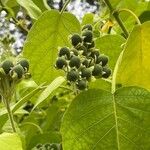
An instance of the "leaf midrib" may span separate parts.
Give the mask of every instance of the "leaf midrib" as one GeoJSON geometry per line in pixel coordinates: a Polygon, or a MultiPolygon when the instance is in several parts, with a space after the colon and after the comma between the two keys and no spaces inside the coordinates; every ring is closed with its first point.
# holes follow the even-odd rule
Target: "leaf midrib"
{"type": "Polygon", "coordinates": [[[117,110],[116,106],[115,97],[113,93],[113,104],[114,114],[115,122],[116,130],[116,134],[117,146],[118,150],[120,150],[120,146],[119,135],[118,122],[118,121],[117,117],[118,119],[117,114],[117,110]]]}

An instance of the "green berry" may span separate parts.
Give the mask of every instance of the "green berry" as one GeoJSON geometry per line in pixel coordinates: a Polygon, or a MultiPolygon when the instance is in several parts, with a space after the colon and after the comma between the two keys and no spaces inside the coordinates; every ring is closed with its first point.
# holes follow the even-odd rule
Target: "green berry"
{"type": "Polygon", "coordinates": [[[94,50],[92,51],[90,56],[95,59],[95,58],[99,57],[100,53],[98,50],[94,50]]]}
{"type": "Polygon", "coordinates": [[[79,43],[82,43],[82,39],[79,34],[75,33],[71,38],[71,42],[73,46],[77,46],[79,43]]]}
{"type": "Polygon", "coordinates": [[[17,65],[12,68],[12,72],[15,72],[20,80],[21,77],[22,79],[23,73],[24,75],[24,70],[22,66],[20,65],[21,64],[17,65]]]}
{"type": "Polygon", "coordinates": [[[77,56],[73,56],[70,60],[69,65],[70,67],[74,67],[79,68],[81,64],[80,58],[77,56]]]}
{"type": "Polygon", "coordinates": [[[93,72],[92,70],[92,75],[95,76],[100,76],[101,78],[103,69],[102,66],[100,64],[96,64],[94,67],[93,72]]]}
{"type": "Polygon", "coordinates": [[[78,49],[76,50],[83,51],[82,55],[86,56],[87,54],[87,49],[84,45],[80,45],[76,48],[78,49]]]}
{"type": "Polygon", "coordinates": [[[29,64],[28,60],[24,59],[23,59],[16,64],[20,64],[26,72],[27,71],[29,70],[29,64]]]}
{"type": "Polygon", "coordinates": [[[104,66],[108,63],[108,56],[104,55],[101,55],[97,58],[96,63],[97,64],[101,63],[103,67],[104,66]]]}
{"type": "Polygon", "coordinates": [[[67,73],[67,80],[71,82],[75,82],[79,77],[79,75],[78,71],[72,70],[71,71],[67,73]]]}
{"type": "Polygon", "coordinates": [[[70,57],[70,52],[69,48],[65,47],[62,47],[59,52],[59,57],[63,56],[67,56],[68,60],[70,57]]]}
{"type": "Polygon", "coordinates": [[[104,72],[102,76],[104,78],[108,78],[111,74],[111,69],[107,68],[108,67],[103,67],[103,72],[104,72]]]}
{"type": "Polygon", "coordinates": [[[86,80],[79,80],[77,84],[77,88],[80,90],[85,90],[87,88],[87,84],[86,80]]]}
{"type": "Polygon", "coordinates": [[[89,31],[85,31],[82,33],[83,39],[84,42],[91,43],[93,38],[93,33],[92,32],[88,30],[89,31]]]}
{"type": "Polygon", "coordinates": [[[11,69],[14,65],[13,65],[12,61],[8,60],[4,60],[6,61],[2,62],[1,66],[6,74],[8,74],[11,69]]]}
{"type": "Polygon", "coordinates": [[[89,62],[86,58],[84,61],[83,59],[82,66],[83,64],[86,68],[87,67],[89,66],[89,62]]]}
{"type": "Polygon", "coordinates": [[[82,30],[88,30],[92,31],[92,29],[93,29],[91,24],[87,24],[83,26],[82,30]]]}
{"type": "Polygon", "coordinates": [[[67,66],[67,63],[65,59],[61,57],[59,57],[56,62],[56,66],[58,69],[62,69],[62,68],[67,66]]]}
{"type": "Polygon", "coordinates": [[[59,150],[58,146],[56,146],[58,145],[54,143],[50,145],[52,146],[51,147],[50,146],[51,150],[59,150]]]}
{"type": "Polygon", "coordinates": [[[93,41],[89,44],[88,45],[88,49],[94,48],[95,46],[95,42],[93,41]]]}
{"type": "Polygon", "coordinates": [[[82,78],[86,78],[87,80],[91,78],[92,74],[91,70],[88,68],[84,68],[83,70],[82,68],[81,75],[82,78]]]}

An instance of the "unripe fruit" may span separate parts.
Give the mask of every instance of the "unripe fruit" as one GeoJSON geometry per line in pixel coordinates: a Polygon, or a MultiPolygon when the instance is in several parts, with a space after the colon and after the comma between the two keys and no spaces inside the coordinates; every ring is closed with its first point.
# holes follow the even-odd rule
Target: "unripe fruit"
{"type": "Polygon", "coordinates": [[[67,80],[71,82],[75,82],[79,77],[79,75],[78,71],[72,70],[71,71],[67,73],[67,80]]]}
{"type": "Polygon", "coordinates": [[[63,56],[67,56],[67,59],[71,58],[70,57],[70,52],[69,48],[65,47],[62,47],[59,52],[59,57],[63,56]]]}
{"type": "Polygon", "coordinates": [[[100,52],[98,50],[94,50],[92,51],[90,56],[95,59],[96,58],[98,58],[100,54],[100,52]]]}
{"type": "Polygon", "coordinates": [[[71,38],[71,42],[73,46],[77,46],[79,43],[82,43],[82,39],[79,34],[75,33],[71,38]]]}
{"type": "Polygon", "coordinates": [[[25,59],[23,59],[16,64],[20,64],[23,68],[26,72],[27,71],[29,70],[29,62],[25,59]]]}
{"type": "Polygon", "coordinates": [[[87,48],[83,45],[81,45],[77,47],[77,50],[82,51],[83,51],[82,55],[86,56],[87,54],[87,48]]]}
{"type": "Polygon", "coordinates": [[[100,76],[101,78],[103,69],[102,66],[100,64],[96,64],[94,67],[93,72],[92,70],[92,75],[95,76],[100,76]]]}
{"type": "Polygon", "coordinates": [[[14,65],[13,65],[12,61],[8,60],[4,60],[6,61],[2,62],[1,66],[6,74],[8,74],[11,69],[14,65]]]}
{"type": "Polygon", "coordinates": [[[70,67],[74,67],[79,68],[81,64],[80,58],[77,56],[73,56],[70,60],[69,65],[70,67]]]}
{"type": "Polygon", "coordinates": [[[92,31],[92,29],[93,29],[91,24],[87,24],[83,26],[82,30],[88,30],[92,31]]]}
{"type": "Polygon", "coordinates": [[[107,68],[108,67],[103,67],[103,72],[105,73],[101,76],[104,78],[108,78],[111,74],[111,69],[107,68]]]}
{"type": "Polygon", "coordinates": [[[82,62],[82,66],[83,65],[86,67],[90,66],[89,65],[89,63],[88,59],[86,59],[82,62]]]}
{"type": "Polygon", "coordinates": [[[84,37],[83,41],[89,43],[91,43],[92,42],[93,34],[92,32],[88,30],[89,31],[85,31],[82,33],[83,39],[84,37]]]}
{"type": "Polygon", "coordinates": [[[80,90],[85,90],[87,88],[87,84],[86,80],[79,80],[77,84],[77,88],[80,90]]]}
{"type": "Polygon", "coordinates": [[[104,55],[101,55],[97,58],[96,63],[97,64],[101,63],[103,67],[104,66],[108,63],[108,56],[104,55]]]}
{"type": "Polygon", "coordinates": [[[58,58],[56,62],[56,66],[58,69],[62,69],[62,68],[67,66],[67,63],[65,59],[60,57],[61,58],[58,58]]]}
{"type": "Polygon", "coordinates": [[[81,75],[82,78],[86,78],[87,80],[91,78],[92,74],[91,70],[88,68],[84,68],[83,70],[82,68],[81,75]]]}
{"type": "Polygon", "coordinates": [[[95,47],[95,42],[93,40],[91,43],[87,45],[87,48],[90,49],[95,47]]]}
{"type": "Polygon", "coordinates": [[[16,73],[18,77],[18,79],[22,78],[23,74],[24,74],[24,70],[22,66],[21,65],[17,65],[13,67],[11,71],[16,73]]]}

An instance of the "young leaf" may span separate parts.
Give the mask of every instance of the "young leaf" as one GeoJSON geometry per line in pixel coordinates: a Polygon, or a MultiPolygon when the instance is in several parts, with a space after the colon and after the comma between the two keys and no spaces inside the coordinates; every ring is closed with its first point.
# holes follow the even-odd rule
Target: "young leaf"
{"type": "Polygon", "coordinates": [[[37,100],[36,104],[34,105],[33,110],[40,104],[44,101],[47,100],[45,99],[49,97],[48,96],[62,84],[65,80],[64,78],[60,76],[61,77],[57,77],[52,83],[47,86],[47,87],[41,94],[37,100]]]}
{"type": "Polygon", "coordinates": [[[18,4],[19,4],[26,9],[30,17],[37,20],[40,15],[41,15],[41,10],[35,5],[37,4],[34,4],[32,0],[17,0],[18,4]]]}
{"type": "Polygon", "coordinates": [[[66,112],[64,116],[61,129],[63,149],[66,150],[74,149],[79,150],[134,150],[138,149],[143,150],[150,150],[150,117],[150,92],[144,89],[136,87],[125,87],[127,88],[122,88],[116,91],[117,92],[113,95],[109,92],[104,91],[99,89],[92,89],[82,93],[75,98],[66,112]]]}
{"type": "Polygon", "coordinates": [[[58,52],[58,46],[70,46],[70,42],[68,38],[69,35],[76,32],[80,32],[80,24],[79,22],[74,15],[71,14],[66,12],[62,14],[55,10],[50,10],[52,11],[47,11],[43,13],[43,14],[33,26],[28,35],[24,48],[24,56],[29,59],[30,63],[31,73],[33,77],[34,80],[38,83],[42,83],[46,81],[49,83],[54,80],[57,76],[60,76],[60,71],[57,71],[54,66],[58,52]]]}
{"type": "Polygon", "coordinates": [[[14,134],[8,133],[4,133],[0,135],[0,149],[3,150],[23,150],[21,140],[19,136],[17,135],[19,134],[13,133],[14,134]]]}
{"type": "Polygon", "coordinates": [[[121,84],[124,86],[129,86],[131,85],[140,86],[144,88],[150,89],[150,79],[149,81],[150,73],[150,60],[149,62],[150,54],[149,52],[150,48],[150,41],[149,43],[150,35],[150,22],[146,22],[143,24],[135,27],[130,35],[126,44],[122,58],[122,60],[119,66],[119,68],[117,74],[117,83],[121,84]]]}
{"type": "Polygon", "coordinates": [[[109,65],[111,69],[114,69],[115,64],[122,50],[121,46],[125,43],[125,39],[121,36],[117,35],[107,35],[96,39],[95,44],[96,42],[96,48],[100,49],[100,53],[104,53],[104,54],[109,56],[109,65]]]}

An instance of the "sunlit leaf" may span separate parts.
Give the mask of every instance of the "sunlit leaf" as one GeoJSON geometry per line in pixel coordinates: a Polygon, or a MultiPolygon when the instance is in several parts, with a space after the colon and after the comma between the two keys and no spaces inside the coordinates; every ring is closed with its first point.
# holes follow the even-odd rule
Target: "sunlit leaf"
{"type": "Polygon", "coordinates": [[[113,95],[109,92],[97,89],[92,89],[82,93],[75,98],[66,112],[64,116],[61,129],[62,136],[63,150],[70,150],[70,148],[76,150],[139,150],[137,149],[144,150],[150,150],[150,117],[150,93],[146,90],[141,88],[135,87],[127,87],[118,90],[113,95]]]}
{"type": "Polygon", "coordinates": [[[135,27],[130,36],[126,44],[123,55],[122,60],[119,66],[119,69],[117,75],[117,83],[121,84],[124,86],[131,85],[135,85],[140,86],[145,88],[150,89],[150,59],[149,61],[150,55],[149,51],[150,49],[150,41],[149,43],[150,35],[150,22],[146,22],[143,24],[135,27]]]}
{"type": "Polygon", "coordinates": [[[31,68],[31,73],[34,80],[38,83],[46,82],[50,83],[50,81],[53,81],[56,77],[61,75],[60,71],[56,70],[54,66],[57,56],[58,50],[58,46],[70,46],[70,43],[68,39],[68,36],[75,32],[80,32],[80,24],[79,22],[74,15],[71,14],[66,12],[62,14],[55,10],[50,10],[52,11],[46,11],[38,20],[33,26],[28,35],[24,48],[24,56],[29,59],[31,68]]]}

